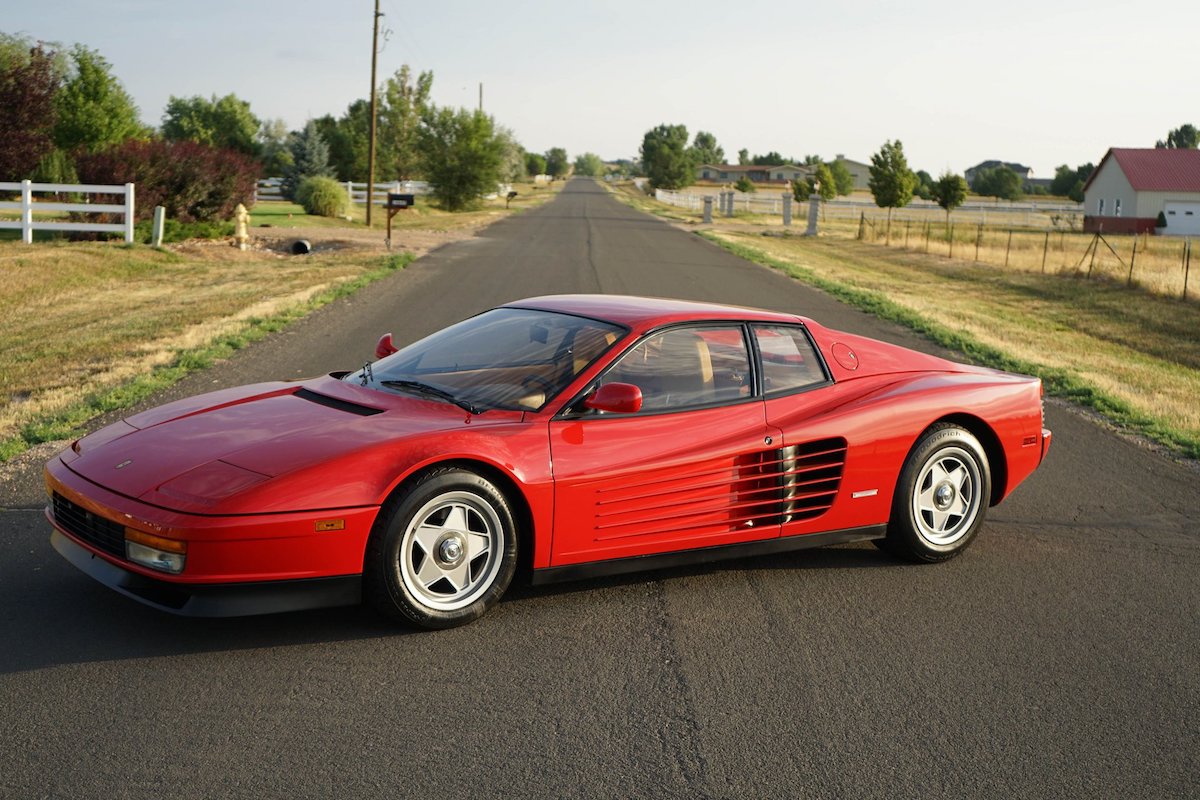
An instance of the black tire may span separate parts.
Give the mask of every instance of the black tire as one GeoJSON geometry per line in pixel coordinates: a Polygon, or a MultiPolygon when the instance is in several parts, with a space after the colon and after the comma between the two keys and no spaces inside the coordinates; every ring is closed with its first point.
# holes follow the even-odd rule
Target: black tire
{"type": "Polygon", "coordinates": [[[964,428],[950,423],[939,423],[924,433],[914,446],[903,466],[896,486],[886,538],[875,542],[880,548],[895,556],[916,562],[940,562],[955,557],[970,545],[983,523],[991,494],[991,475],[986,453],[976,437],[964,428]]]}
{"type": "Polygon", "coordinates": [[[511,505],[503,493],[486,478],[467,469],[444,467],[427,471],[399,489],[381,509],[367,545],[364,563],[364,598],[385,615],[429,629],[443,629],[463,625],[480,617],[501,598],[511,582],[518,562],[518,536],[511,505]]]}

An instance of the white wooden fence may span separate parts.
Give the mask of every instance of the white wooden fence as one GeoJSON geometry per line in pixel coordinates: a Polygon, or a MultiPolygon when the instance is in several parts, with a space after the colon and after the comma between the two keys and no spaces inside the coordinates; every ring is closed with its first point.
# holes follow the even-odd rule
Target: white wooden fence
{"type": "MultiPolygon", "coordinates": [[[[955,221],[1001,225],[1014,225],[1032,227],[1056,227],[1060,224],[1069,227],[1071,222],[1082,225],[1083,204],[1053,203],[971,201],[955,209],[952,216],[955,221]]],[[[863,214],[868,219],[887,218],[889,209],[877,207],[872,201],[840,198],[822,203],[822,218],[858,220],[863,214]]],[[[734,210],[769,215],[782,215],[782,191],[763,190],[755,193],[734,192],[734,210]]],[[[910,205],[893,210],[892,221],[945,221],[945,211],[934,202],[915,199],[910,205]]],[[[674,192],[658,189],[655,196],[661,202],[695,211],[702,211],[706,194],[714,197],[714,216],[718,214],[717,190],[710,192],[674,192]]],[[[807,203],[793,203],[793,214],[801,217],[806,213],[807,203]]]]}
{"type": "Polygon", "coordinates": [[[0,182],[0,193],[20,191],[20,201],[0,201],[0,213],[11,210],[20,211],[20,221],[0,219],[0,229],[22,230],[22,242],[32,243],[33,231],[38,230],[79,232],[107,232],[124,233],[125,243],[132,243],[134,236],[134,184],[111,185],[58,184],[36,183],[27,180],[19,182],[0,182]],[[81,222],[34,218],[34,212],[72,212],[93,214],[112,213],[124,215],[124,222],[118,223],[81,222]],[[35,200],[34,193],[101,195],[119,195],[123,197],[123,204],[113,204],[82,202],[60,202],[56,200],[35,200]]]}
{"type": "MultiPolygon", "coordinates": [[[[423,181],[395,181],[386,183],[374,183],[373,204],[380,206],[386,205],[388,192],[420,195],[429,194],[429,184],[423,181]]],[[[255,202],[280,201],[284,200],[280,190],[282,178],[268,178],[257,181],[255,202]]],[[[343,182],[353,204],[362,204],[366,202],[367,182],[343,182]]]]}

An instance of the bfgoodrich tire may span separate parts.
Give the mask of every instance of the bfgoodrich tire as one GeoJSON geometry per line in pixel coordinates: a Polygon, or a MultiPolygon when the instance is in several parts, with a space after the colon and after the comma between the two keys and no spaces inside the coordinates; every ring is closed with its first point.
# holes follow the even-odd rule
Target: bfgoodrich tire
{"type": "Polygon", "coordinates": [[[443,629],[465,624],[483,615],[506,592],[516,570],[518,539],[512,508],[503,493],[485,477],[466,469],[447,467],[429,471],[405,486],[384,505],[369,540],[364,563],[364,590],[367,601],[388,616],[429,629],[443,629]]]}
{"type": "Polygon", "coordinates": [[[914,446],[899,476],[886,538],[878,542],[883,549],[898,557],[920,562],[937,562],[951,559],[967,548],[982,526],[991,495],[991,475],[986,453],[975,436],[962,427],[942,422],[926,431],[914,446]]]}

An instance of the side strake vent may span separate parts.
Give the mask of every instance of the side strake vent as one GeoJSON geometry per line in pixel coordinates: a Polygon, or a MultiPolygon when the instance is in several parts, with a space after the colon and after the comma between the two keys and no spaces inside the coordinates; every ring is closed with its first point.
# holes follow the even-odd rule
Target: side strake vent
{"type": "Polygon", "coordinates": [[[745,453],[732,458],[718,458],[664,470],[642,481],[610,481],[595,488],[595,541],[609,541],[642,536],[672,534],[718,534],[812,519],[830,509],[837,495],[844,469],[847,440],[833,437],[788,447],[745,453]]]}
{"type": "Polygon", "coordinates": [[[381,413],[383,410],[320,394],[301,387],[295,394],[296,397],[321,405],[349,413],[365,416],[370,416],[381,413]]]}
{"type": "Polygon", "coordinates": [[[821,515],[831,507],[836,497],[844,471],[847,446],[846,440],[840,437],[819,440],[770,451],[764,454],[764,472],[775,473],[780,494],[780,523],[796,522],[811,519],[821,515]]]}

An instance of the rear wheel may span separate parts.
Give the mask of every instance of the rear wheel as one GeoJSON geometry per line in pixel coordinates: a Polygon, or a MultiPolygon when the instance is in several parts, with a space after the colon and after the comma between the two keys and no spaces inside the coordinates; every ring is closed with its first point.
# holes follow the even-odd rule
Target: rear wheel
{"type": "Polygon", "coordinates": [[[369,601],[385,614],[430,629],[454,627],[475,620],[499,600],[511,582],[517,562],[517,538],[513,512],[505,496],[494,484],[475,472],[455,467],[430,471],[399,491],[384,507],[369,541],[364,566],[364,590],[369,601]]]}
{"type": "Polygon", "coordinates": [[[982,525],[991,493],[990,470],[985,452],[976,437],[964,428],[948,423],[942,423],[933,427],[922,436],[907,459],[899,477],[886,538],[878,542],[882,548],[895,555],[915,561],[934,562],[947,560],[965,550],[982,525]]]}

